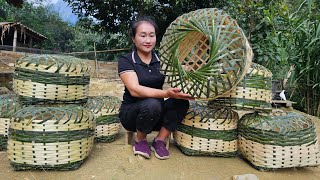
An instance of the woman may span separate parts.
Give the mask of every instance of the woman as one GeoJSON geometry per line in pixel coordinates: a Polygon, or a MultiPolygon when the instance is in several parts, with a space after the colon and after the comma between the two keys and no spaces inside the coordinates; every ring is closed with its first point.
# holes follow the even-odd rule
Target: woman
{"type": "Polygon", "coordinates": [[[160,61],[157,55],[153,52],[156,42],[156,36],[158,28],[154,21],[147,17],[143,17],[134,22],[132,26],[131,38],[135,46],[135,50],[119,59],[118,66],[118,72],[121,79],[125,86],[125,91],[119,115],[121,123],[126,130],[137,132],[133,149],[135,155],[142,155],[149,160],[151,152],[146,138],[148,134],[155,130],[159,130],[158,134],[152,143],[151,149],[155,152],[155,156],[160,159],[169,159],[169,154],[164,141],[183,119],[189,107],[188,100],[192,100],[191,95],[180,92],[180,88],[170,88],[162,91],[164,80],[164,75],[160,73],[160,61]],[[164,101],[164,97],[169,99],[164,101]]]}

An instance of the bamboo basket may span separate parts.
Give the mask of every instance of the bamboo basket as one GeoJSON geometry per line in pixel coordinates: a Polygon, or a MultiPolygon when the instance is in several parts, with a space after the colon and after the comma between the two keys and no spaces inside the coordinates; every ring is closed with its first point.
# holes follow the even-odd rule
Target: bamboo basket
{"type": "Polygon", "coordinates": [[[15,73],[13,81],[13,89],[20,97],[23,104],[47,104],[64,103],[62,104],[71,103],[85,103],[87,100],[87,96],[89,87],[90,75],[90,67],[83,60],[71,56],[53,55],[30,55],[18,59],[16,63],[15,73]]]}
{"type": "Polygon", "coordinates": [[[320,157],[319,148],[315,125],[308,117],[295,113],[291,113],[284,115],[265,115],[254,113],[256,114],[248,114],[242,117],[238,124],[239,136],[239,149],[243,157],[249,161],[252,165],[254,167],[259,170],[266,170],[282,168],[312,166],[318,166],[320,162],[320,157]]]}
{"type": "Polygon", "coordinates": [[[209,108],[205,102],[191,102],[190,107],[185,118],[174,133],[174,138],[178,146],[183,153],[187,155],[193,156],[202,155],[206,156],[229,157],[235,157],[237,154],[237,127],[238,115],[234,112],[229,109],[221,108],[223,109],[215,109],[209,108]]]}
{"type": "Polygon", "coordinates": [[[95,139],[95,141],[100,142],[107,142],[109,143],[114,141],[120,130],[121,126],[120,121],[118,116],[119,110],[121,104],[121,100],[119,98],[112,96],[95,96],[93,97],[89,97],[86,107],[92,111],[95,114],[96,118],[95,139]]]}
{"type": "Polygon", "coordinates": [[[264,112],[268,113],[272,111],[272,105],[271,107],[272,99],[272,72],[266,68],[258,64],[254,63],[248,70],[245,76],[241,82],[234,89],[218,98],[209,102],[214,106],[228,106],[236,109],[251,110],[255,110],[260,112],[264,112]]]}
{"type": "Polygon", "coordinates": [[[201,9],[184,14],[171,23],[164,35],[160,44],[160,52],[162,60],[161,68],[166,77],[166,81],[173,87],[180,87],[184,93],[188,93],[196,98],[206,100],[216,98],[229,91],[241,81],[251,64],[253,55],[251,47],[242,30],[238,25],[236,21],[223,11],[215,8],[209,8],[205,9],[201,9]]]}
{"type": "Polygon", "coordinates": [[[16,170],[28,170],[32,169],[49,170],[70,170],[79,168],[82,163],[89,154],[93,146],[94,136],[94,130],[95,126],[94,121],[94,115],[91,111],[80,106],[70,105],[69,106],[57,107],[40,107],[32,106],[22,109],[15,113],[10,122],[8,141],[8,157],[12,166],[16,170]]]}
{"type": "Polygon", "coordinates": [[[13,94],[8,94],[6,95],[0,95],[0,150],[5,150],[7,145],[7,139],[10,121],[10,119],[15,112],[22,108],[21,104],[18,101],[18,96],[17,96],[13,94]]]}

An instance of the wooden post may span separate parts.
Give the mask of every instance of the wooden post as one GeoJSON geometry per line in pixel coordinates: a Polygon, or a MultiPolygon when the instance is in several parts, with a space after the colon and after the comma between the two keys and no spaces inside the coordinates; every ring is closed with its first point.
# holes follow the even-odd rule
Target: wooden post
{"type": "Polygon", "coordinates": [[[95,60],[95,67],[94,68],[96,69],[94,71],[96,72],[94,72],[96,77],[100,76],[99,75],[98,68],[97,56],[96,49],[96,44],[94,41],[94,46],[95,60]]]}
{"type": "Polygon", "coordinates": [[[17,42],[17,30],[15,27],[14,32],[13,45],[13,52],[17,51],[16,50],[17,42]]]}
{"type": "Polygon", "coordinates": [[[30,48],[32,48],[33,40],[32,36],[30,36],[29,47],[30,48]]]}

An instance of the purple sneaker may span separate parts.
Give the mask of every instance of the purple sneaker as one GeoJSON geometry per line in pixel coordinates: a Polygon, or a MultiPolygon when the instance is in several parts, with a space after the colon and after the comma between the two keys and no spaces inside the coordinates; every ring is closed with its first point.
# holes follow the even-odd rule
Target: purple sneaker
{"type": "Polygon", "coordinates": [[[155,139],[152,143],[151,149],[155,152],[155,156],[159,159],[164,160],[169,158],[169,152],[166,148],[166,143],[164,141],[160,140],[155,141],[155,139]]]}
{"type": "Polygon", "coordinates": [[[134,155],[140,155],[148,159],[150,159],[151,152],[148,144],[147,140],[142,140],[138,142],[135,142],[134,146],[133,147],[134,155]]]}

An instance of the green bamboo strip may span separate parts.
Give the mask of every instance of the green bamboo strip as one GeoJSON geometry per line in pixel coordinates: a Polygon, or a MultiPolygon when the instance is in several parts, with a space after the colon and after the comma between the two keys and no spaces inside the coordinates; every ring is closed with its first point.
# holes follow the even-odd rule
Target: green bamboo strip
{"type": "Polygon", "coordinates": [[[26,131],[21,130],[9,129],[9,133],[10,139],[21,142],[26,142],[43,143],[64,142],[79,140],[88,137],[94,136],[94,130],[92,129],[76,130],[70,131],[66,131],[46,132],[26,131]]]}
{"type": "Polygon", "coordinates": [[[74,104],[85,105],[83,104],[87,103],[87,98],[82,99],[66,100],[47,99],[42,99],[31,97],[23,96],[19,96],[19,101],[23,104],[29,105],[46,104],[74,104]]]}
{"type": "Polygon", "coordinates": [[[88,85],[90,81],[90,76],[67,76],[63,74],[55,73],[50,73],[42,72],[20,68],[16,68],[14,78],[19,80],[26,81],[30,81],[44,84],[48,84],[67,85],[88,85]]]}
{"type": "Polygon", "coordinates": [[[190,135],[207,139],[217,139],[227,141],[231,141],[237,139],[237,132],[234,130],[229,130],[217,131],[201,129],[188,126],[181,124],[177,127],[176,131],[179,131],[190,135]]]}
{"type": "Polygon", "coordinates": [[[114,135],[107,136],[103,136],[95,137],[95,141],[97,142],[108,143],[114,142],[117,135],[118,134],[114,134],[114,135]]]}
{"type": "Polygon", "coordinates": [[[238,151],[232,152],[209,152],[197,150],[194,150],[181,146],[178,145],[179,149],[185,154],[189,156],[207,156],[222,157],[227,158],[236,157],[238,153],[236,152],[238,151]]]}
{"type": "Polygon", "coordinates": [[[96,119],[96,123],[97,127],[99,125],[107,125],[115,123],[119,123],[120,121],[118,115],[110,115],[106,116],[101,116],[97,118],[96,119]]]}
{"type": "Polygon", "coordinates": [[[242,98],[229,98],[225,97],[227,98],[218,98],[211,102],[210,101],[210,106],[219,106],[223,105],[227,106],[231,106],[236,109],[245,109],[243,110],[250,109],[258,109],[263,111],[264,109],[266,112],[270,112],[272,110],[272,106],[271,103],[268,103],[264,101],[258,100],[253,100],[242,98]]]}
{"type": "Polygon", "coordinates": [[[63,164],[57,165],[31,165],[20,163],[9,162],[11,163],[10,164],[13,168],[13,169],[17,171],[34,170],[59,170],[64,171],[75,170],[79,168],[84,161],[85,160],[80,160],[80,161],[63,164]]]}
{"type": "Polygon", "coordinates": [[[5,150],[7,146],[7,138],[8,140],[7,136],[3,135],[0,134],[0,151],[3,150],[5,150]]]}

